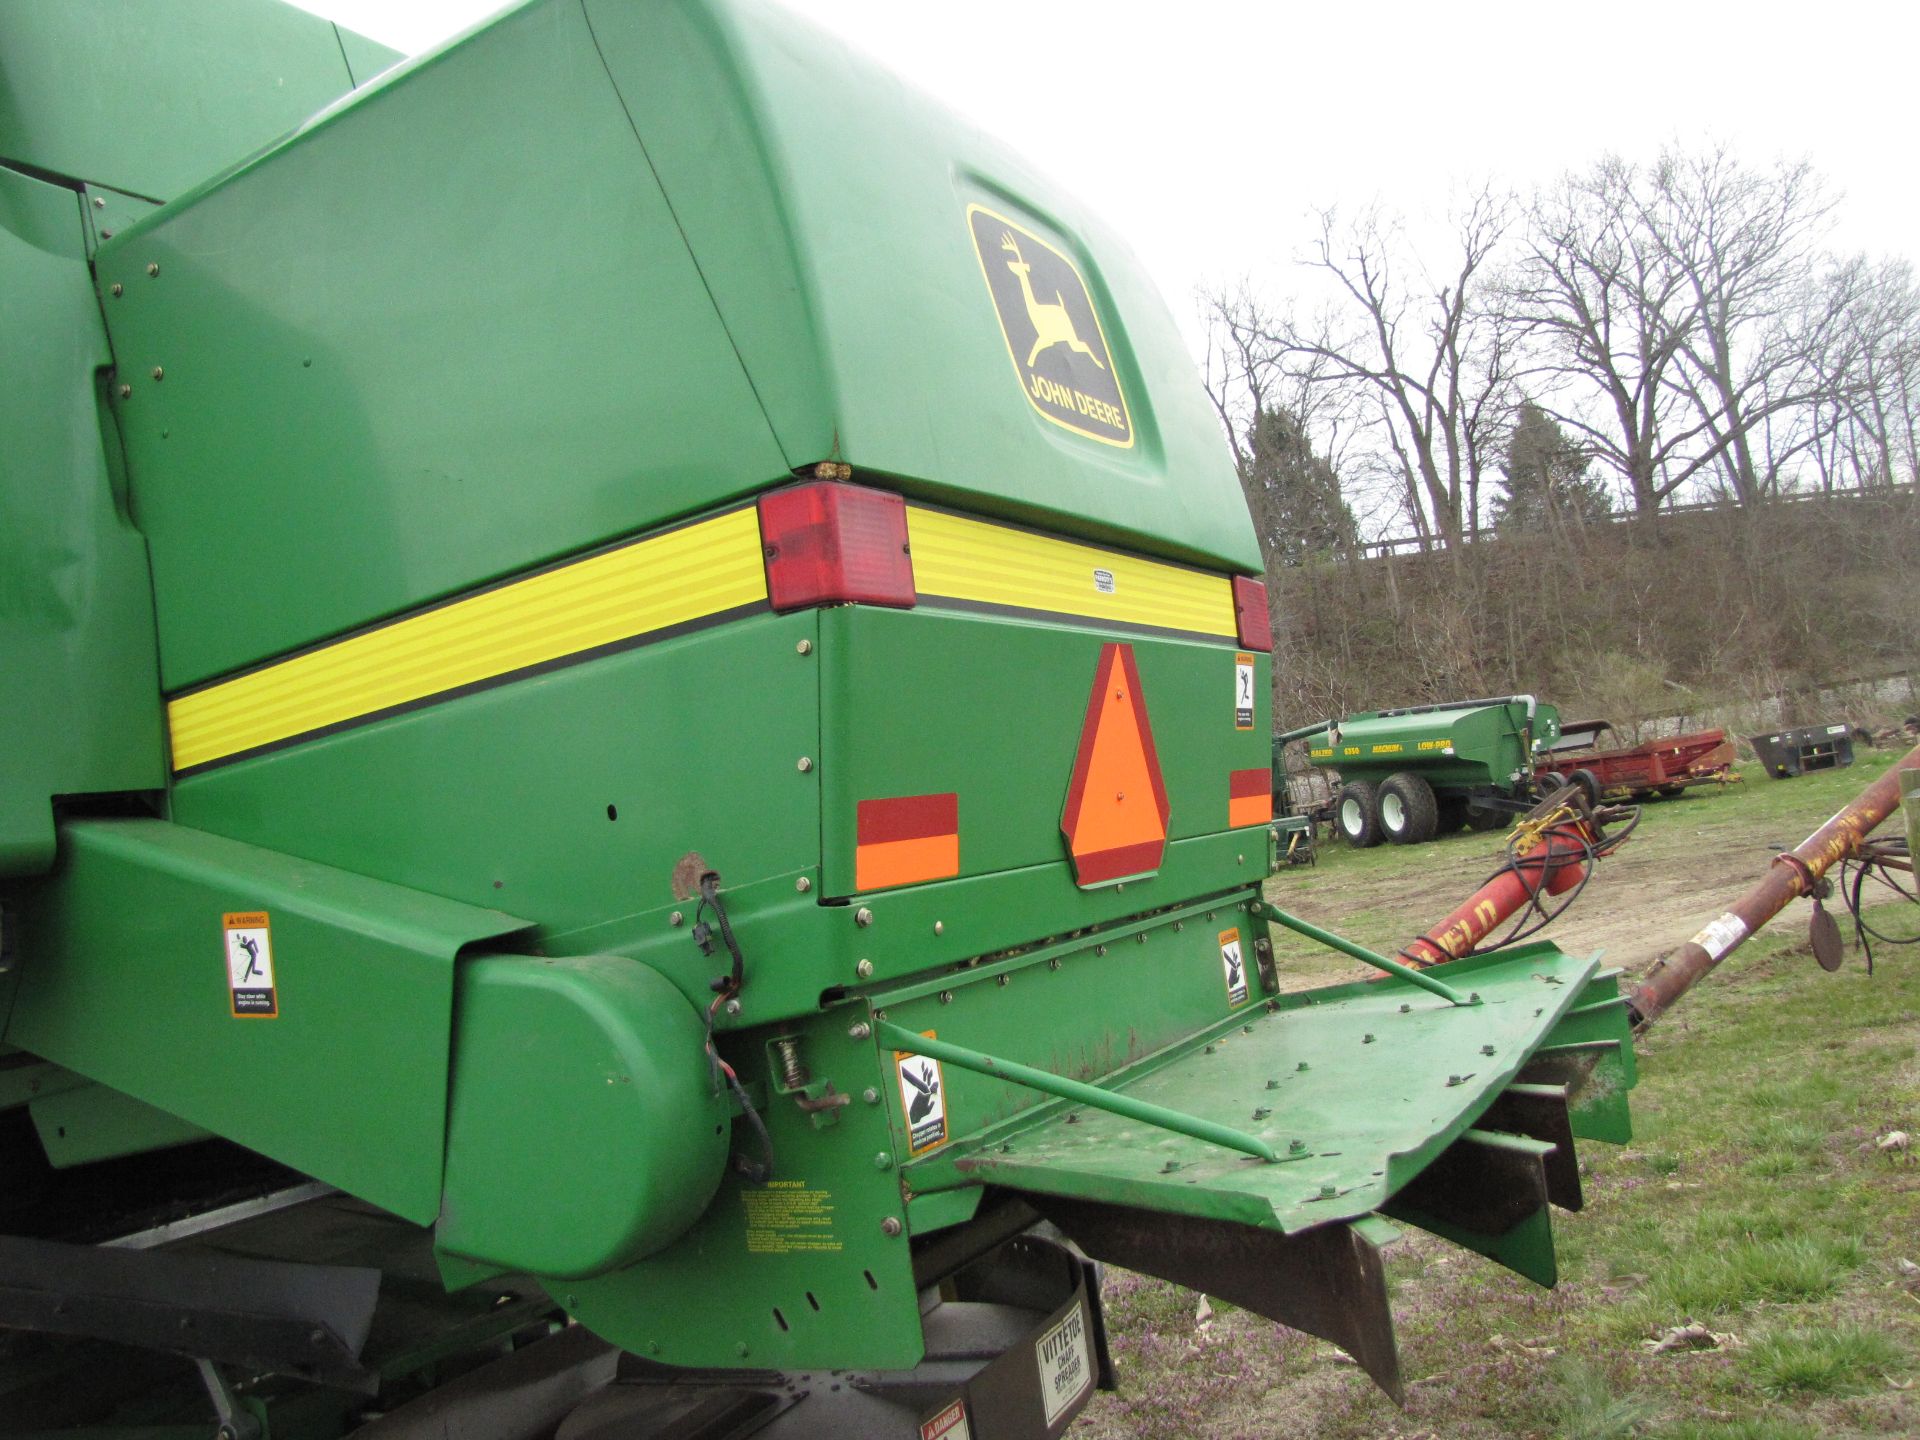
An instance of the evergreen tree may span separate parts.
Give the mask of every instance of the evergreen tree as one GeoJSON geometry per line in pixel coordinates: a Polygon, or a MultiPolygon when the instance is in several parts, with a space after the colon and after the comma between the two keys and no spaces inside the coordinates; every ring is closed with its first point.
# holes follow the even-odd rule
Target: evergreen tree
{"type": "Polygon", "coordinates": [[[1492,501],[1492,519],[1498,528],[1513,530],[1555,529],[1607,519],[1613,508],[1605,479],[1590,474],[1592,457],[1568,439],[1554,419],[1531,401],[1523,401],[1507,446],[1498,493],[1492,501]]]}
{"type": "Polygon", "coordinates": [[[1308,559],[1352,549],[1357,545],[1357,524],[1341,493],[1339,480],[1331,464],[1314,454],[1303,426],[1286,409],[1257,409],[1247,428],[1239,466],[1239,477],[1255,522],[1263,554],[1269,565],[1297,565],[1308,559]]]}

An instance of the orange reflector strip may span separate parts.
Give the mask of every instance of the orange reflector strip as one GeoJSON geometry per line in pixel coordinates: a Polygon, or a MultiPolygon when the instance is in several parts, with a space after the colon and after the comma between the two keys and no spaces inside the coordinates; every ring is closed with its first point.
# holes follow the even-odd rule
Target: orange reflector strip
{"type": "Polygon", "coordinates": [[[1231,828],[1268,824],[1272,819],[1272,773],[1269,768],[1234,770],[1230,773],[1228,823],[1231,828]]]}
{"type": "Polygon", "coordinates": [[[951,793],[859,801],[856,812],[855,889],[862,891],[912,884],[956,876],[960,869],[957,795],[951,793]]]}
{"type": "Polygon", "coordinates": [[[1170,811],[1132,646],[1115,642],[1102,646],[1061,824],[1081,887],[1109,884],[1157,870],[1165,849],[1170,811]]]}

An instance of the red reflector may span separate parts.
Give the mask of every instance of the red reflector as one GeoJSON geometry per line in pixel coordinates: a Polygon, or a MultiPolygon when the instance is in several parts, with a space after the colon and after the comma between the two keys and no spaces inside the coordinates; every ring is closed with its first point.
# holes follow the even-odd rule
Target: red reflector
{"type": "Polygon", "coordinates": [[[1273,645],[1266,587],[1263,581],[1237,576],[1231,579],[1239,643],[1244,647],[1271,654],[1273,645]]]}
{"type": "Polygon", "coordinates": [[[837,482],[808,482],[768,493],[759,499],[758,510],[770,604],[777,612],[835,603],[860,603],[909,608],[915,604],[914,576],[910,557],[904,501],[898,494],[837,482]]]}

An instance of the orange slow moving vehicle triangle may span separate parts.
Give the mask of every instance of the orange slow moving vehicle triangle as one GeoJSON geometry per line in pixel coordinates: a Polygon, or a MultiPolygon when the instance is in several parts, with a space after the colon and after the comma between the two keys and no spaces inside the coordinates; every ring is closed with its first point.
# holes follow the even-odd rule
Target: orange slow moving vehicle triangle
{"type": "Polygon", "coordinates": [[[1149,722],[1145,699],[1131,645],[1114,642],[1102,646],[1061,823],[1081,888],[1094,887],[1149,874],[1158,869],[1165,849],[1170,809],[1149,722]]]}

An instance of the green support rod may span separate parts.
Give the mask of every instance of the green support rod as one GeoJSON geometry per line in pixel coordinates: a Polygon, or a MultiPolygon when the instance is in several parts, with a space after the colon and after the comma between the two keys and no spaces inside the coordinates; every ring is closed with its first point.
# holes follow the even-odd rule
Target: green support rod
{"type": "Polygon", "coordinates": [[[1418,969],[1376,953],[1265,902],[1255,902],[1255,913],[1275,923],[1434,994],[1457,1006],[1468,1006],[1478,1003],[1478,996],[1463,996],[1450,986],[1418,969]]]}
{"type": "Polygon", "coordinates": [[[1058,1075],[919,1034],[882,1020],[875,1027],[879,1038],[897,1050],[923,1056],[1074,1101],[1273,1162],[1281,1158],[1267,1143],[1239,1130],[1058,1075]]]}

